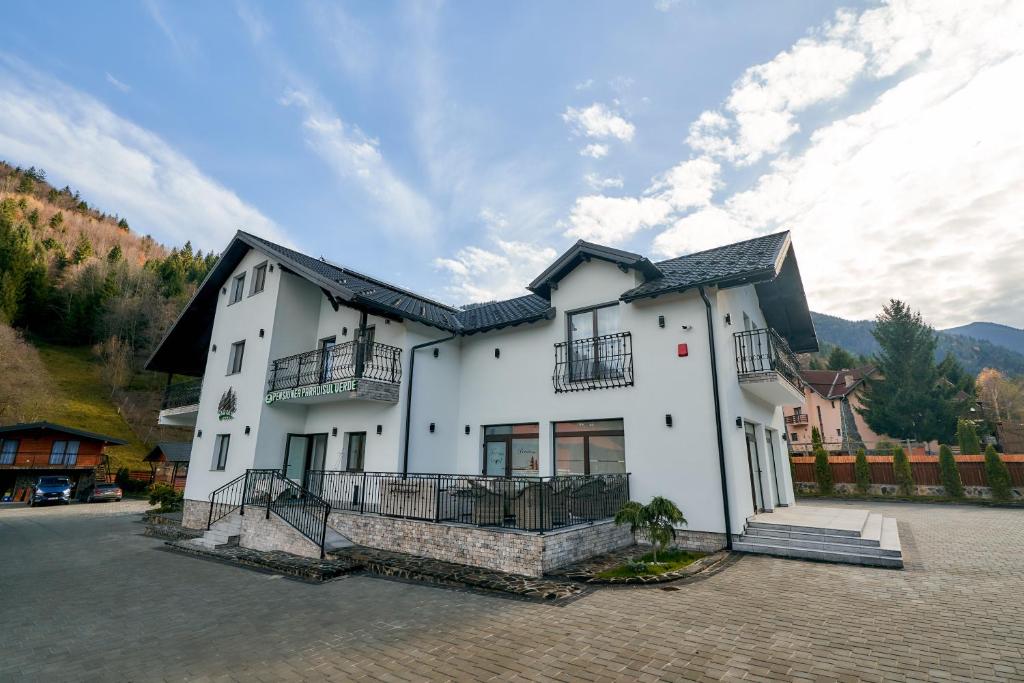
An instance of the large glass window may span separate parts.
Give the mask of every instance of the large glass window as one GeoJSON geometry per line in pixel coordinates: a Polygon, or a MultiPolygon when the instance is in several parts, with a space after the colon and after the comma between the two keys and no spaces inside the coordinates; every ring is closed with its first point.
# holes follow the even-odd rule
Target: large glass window
{"type": "Polygon", "coordinates": [[[493,476],[537,476],[539,472],[539,423],[526,423],[510,425],[493,425],[484,427],[484,473],[493,476]]]}
{"type": "Polygon", "coordinates": [[[568,314],[568,337],[570,357],[570,380],[584,380],[607,377],[622,372],[621,357],[623,353],[622,340],[615,335],[621,331],[620,310],[618,304],[611,304],[568,314]]]}
{"type": "Polygon", "coordinates": [[[5,439],[0,441],[0,465],[11,465],[15,464],[15,460],[18,449],[19,440],[15,439],[5,439]]]}
{"type": "Polygon", "coordinates": [[[626,472],[625,460],[624,423],[621,419],[600,420],[554,423],[554,439],[556,474],[609,474],[626,472]]]}
{"type": "Polygon", "coordinates": [[[80,441],[69,441],[59,440],[52,442],[49,464],[54,465],[71,465],[76,464],[80,441]]]}

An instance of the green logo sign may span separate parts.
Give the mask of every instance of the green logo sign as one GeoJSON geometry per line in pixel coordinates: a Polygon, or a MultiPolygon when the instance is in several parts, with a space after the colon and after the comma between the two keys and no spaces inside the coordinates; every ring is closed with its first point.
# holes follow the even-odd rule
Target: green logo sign
{"type": "Polygon", "coordinates": [[[301,398],[307,398],[337,394],[354,391],[358,389],[358,379],[351,379],[345,381],[269,392],[265,395],[265,401],[268,405],[278,401],[301,398]]]}

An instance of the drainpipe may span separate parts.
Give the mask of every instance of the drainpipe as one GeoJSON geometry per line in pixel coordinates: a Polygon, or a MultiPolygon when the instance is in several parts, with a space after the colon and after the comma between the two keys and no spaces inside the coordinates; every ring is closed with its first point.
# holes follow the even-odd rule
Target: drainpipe
{"type": "Polygon", "coordinates": [[[705,306],[706,310],[712,379],[718,451],[726,535],[726,549],[732,550],[732,539],[731,518],[729,505],[725,455],[720,402],[713,314],[710,301],[703,286],[698,289],[705,306]]]}
{"type": "Polygon", "coordinates": [[[420,349],[452,340],[457,336],[454,332],[450,336],[413,346],[410,350],[409,372],[406,393],[405,420],[405,429],[403,451],[403,479],[407,475],[408,471],[409,448],[410,442],[411,407],[416,351],[420,349]]]}

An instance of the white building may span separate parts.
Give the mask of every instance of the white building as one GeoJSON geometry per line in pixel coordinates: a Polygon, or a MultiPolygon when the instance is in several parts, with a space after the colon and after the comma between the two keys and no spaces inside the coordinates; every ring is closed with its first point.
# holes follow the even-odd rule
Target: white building
{"type": "MultiPolygon", "coordinates": [[[[643,256],[580,241],[529,284],[526,296],[459,309],[240,231],[147,364],[151,370],[203,378],[196,395],[172,385],[160,419],[165,424],[195,425],[192,460],[185,491],[187,524],[206,526],[211,493],[253,469],[277,469],[298,486],[311,487],[309,472],[443,473],[527,477],[629,473],[629,497],[642,502],[660,494],[678,503],[688,521],[689,538],[724,546],[727,531],[739,535],[750,515],[794,503],[782,407],[802,400],[791,353],[818,349],[788,231],[656,263],[643,256]]],[[[508,519],[516,513],[506,506],[499,526],[525,527],[508,519]]],[[[560,512],[554,526],[571,526],[578,518],[560,512]]],[[[430,489],[438,501],[448,486],[441,483],[430,489]]],[[[481,516],[452,519],[480,526],[481,516]]]]}

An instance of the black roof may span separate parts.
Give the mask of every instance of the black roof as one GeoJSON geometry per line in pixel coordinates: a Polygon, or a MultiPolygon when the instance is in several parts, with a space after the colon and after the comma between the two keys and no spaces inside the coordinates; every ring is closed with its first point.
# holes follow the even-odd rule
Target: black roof
{"type": "Polygon", "coordinates": [[[163,456],[163,461],[170,462],[186,463],[190,461],[192,442],[158,442],[154,448],[144,457],[143,461],[158,461],[161,453],[163,456]]]}
{"type": "Polygon", "coordinates": [[[196,376],[204,373],[219,288],[247,252],[254,248],[275,257],[283,268],[299,275],[318,285],[333,302],[342,303],[386,317],[416,321],[451,333],[471,334],[555,317],[550,302],[551,289],[576,266],[593,258],[616,264],[625,271],[635,269],[647,280],[619,297],[627,302],[708,285],[724,288],[754,283],[768,323],[787,339],[795,352],[815,351],[818,347],[788,231],[777,233],[654,263],[641,255],[579,240],[529,285],[532,294],[501,301],[456,308],[320,258],[316,258],[239,230],[216,264],[147,363],[147,369],[196,376]]]}
{"type": "Polygon", "coordinates": [[[507,300],[466,306],[458,315],[462,334],[471,334],[553,317],[554,311],[548,299],[534,294],[531,294],[507,300]]]}
{"type": "Polygon", "coordinates": [[[0,433],[8,433],[21,431],[44,430],[59,432],[79,437],[79,438],[103,442],[110,445],[127,445],[127,441],[113,437],[44,421],[38,422],[22,423],[0,427],[0,433]]]}

